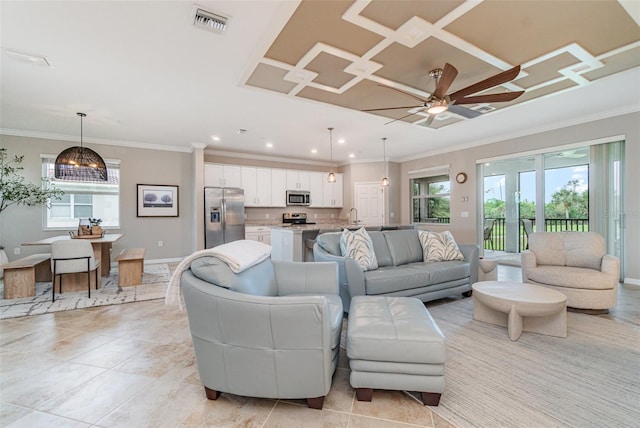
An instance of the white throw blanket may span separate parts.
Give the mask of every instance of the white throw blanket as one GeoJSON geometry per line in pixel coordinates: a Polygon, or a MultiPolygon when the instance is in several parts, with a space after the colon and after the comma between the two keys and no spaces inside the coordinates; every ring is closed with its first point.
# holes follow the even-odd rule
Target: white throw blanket
{"type": "Polygon", "coordinates": [[[178,304],[180,309],[184,310],[184,303],[180,287],[180,279],[183,272],[189,269],[191,262],[198,258],[208,256],[213,256],[227,263],[231,270],[235,273],[241,272],[259,263],[268,258],[271,254],[271,246],[257,241],[249,240],[238,240],[209,249],[197,251],[182,260],[174,272],[170,280],[167,290],[165,300],[166,305],[178,304]]]}

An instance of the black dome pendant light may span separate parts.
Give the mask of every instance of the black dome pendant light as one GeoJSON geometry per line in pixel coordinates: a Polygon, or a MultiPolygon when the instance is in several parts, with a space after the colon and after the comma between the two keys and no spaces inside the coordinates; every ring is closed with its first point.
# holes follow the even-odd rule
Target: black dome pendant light
{"type": "Polygon", "coordinates": [[[91,149],[83,147],[83,136],[82,119],[87,115],[80,112],[76,114],[80,117],[81,125],[80,146],[76,146],[68,148],[61,152],[57,157],[55,163],[55,178],[60,180],[81,181],[108,181],[108,176],[107,169],[104,161],[100,155],[91,149]]]}

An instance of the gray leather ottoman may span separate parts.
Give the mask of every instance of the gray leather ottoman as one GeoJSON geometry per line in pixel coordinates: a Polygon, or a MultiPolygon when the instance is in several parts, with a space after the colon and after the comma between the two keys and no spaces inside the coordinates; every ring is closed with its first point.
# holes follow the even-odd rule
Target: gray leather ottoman
{"type": "Polygon", "coordinates": [[[421,392],[422,400],[425,405],[437,406],[445,386],[444,375],[444,365],[446,357],[445,338],[422,302],[418,298],[397,297],[354,296],[351,301],[347,330],[346,348],[351,370],[350,381],[359,401],[371,401],[373,389],[383,389],[421,392]]]}

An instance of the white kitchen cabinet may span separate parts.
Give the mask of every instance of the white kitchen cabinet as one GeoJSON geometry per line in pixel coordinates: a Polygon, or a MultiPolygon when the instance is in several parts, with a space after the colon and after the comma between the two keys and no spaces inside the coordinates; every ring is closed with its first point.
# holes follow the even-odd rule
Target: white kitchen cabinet
{"type": "Polygon", "coordinates": [[[286,207],[286,171],[281,169],[271,169],[271,207],[286,207]]]}
{"type": "Polygon", "coordinates": [[[204,186],[221,187],[233,187],[242,188],[242,172],[240,166],[215,164],[214,164],[205,163],[204,168],[204,186]]]}
{"type": "Polygon", "coordinates": [[[310,197],[311,201],[310,206],[312,208],[318,208],[324,206],[323,188],[323,182],[326,182],[327,178],[327,174],[322,172],[309,172],[310,193],[310,197]]]}
{"type": "Polygon", "coordinates": [[[287,190],[300,190],[309,191],[309,172],[305,171],[295,171],[291,170],[286,172],[286,178],[287,190]]]}
{"type": "Polygon", "coordinates": [[[343,206],[343,173],[335,173],[336,179],[335,183],[330,183],[326,180],[323,180],[323,199],[322,206],[325,207],[335,208],[339,208],[343,206]]]}
{"type": "Polygon", "coordinates": [[[245,240],[252,240],[265,243],[266,244],[271,245],[271,232],[270,227],[266,226],[245,226],[245,240]]]}
{"type": "Polygon", "coordinates": [[[244,189],[245,203],[245,207],[267,207],[272,206],[272,202],[271,198],[272,192],[272,184],[271,182],[272,170],[267,168],[241,167],[242,183],[242,188],[244,189]]]}

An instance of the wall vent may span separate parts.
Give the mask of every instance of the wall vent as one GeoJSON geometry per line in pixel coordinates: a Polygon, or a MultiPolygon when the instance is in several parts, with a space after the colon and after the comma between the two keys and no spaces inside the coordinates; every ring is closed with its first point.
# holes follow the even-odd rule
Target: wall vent
{"type": "Polygon", "coordinates": [[[199,7],[194,7],[194,14],[193,25],[197,28],[203,29],[212,32],[222,34],[226,29],[229,18],[213,12],[207,11],[199,7]]]}

